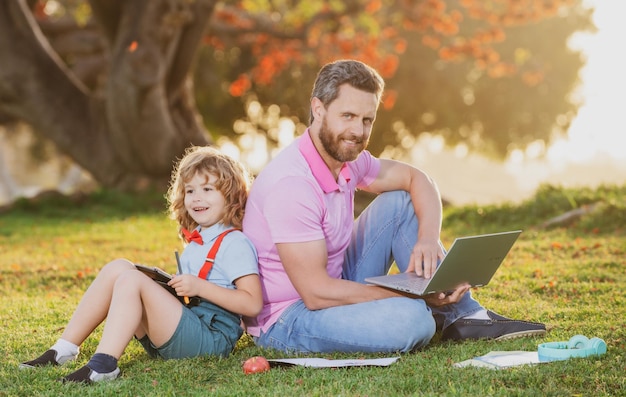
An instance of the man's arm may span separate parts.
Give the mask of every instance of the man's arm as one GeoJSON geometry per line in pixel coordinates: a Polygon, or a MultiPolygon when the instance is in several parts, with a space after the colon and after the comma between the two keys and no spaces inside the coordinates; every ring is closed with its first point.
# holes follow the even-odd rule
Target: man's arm
{"type": "Polygon", "coordinates": [[[393,297],[402,296],[400,293],[375,286],[370,286],[347,280],[333,278],[329,276],[326,269],[327,261],[327,252],[325,240],[319,240],[310,242],[296,243],[280,243],[276,245],[282,263],[292,283],[308,309],[314,310],[393,297]]]}
{"type": "Polygon", "coordinates": [[[438,260],[443,259],[443,249],[439,244],[442,220],[442,205],[439,191],[434,181],[424,172],[414,167],[402,162],[386,159],[380,159],[381,167],[377,178],[364,190],[378,194],[383,192],[395,190],[403,190],[409,192],[412,200],[413,206],[419,222],[418,241],[413,250],[412,257],[408,270],[415,270],[418,275],[430,278],[437,267],[438,260]]]}
{"type": "Polygon", "coordinates": [[[371,285],[367,285],[347,280],[333,278],[329,276],[326,270],[326,263],[327,257],[325,240],[318,240],[304,243],[283,243],[277,244],[277,249],[284,267],[290,279],[305,305],[310,310],[317,310],[331,307],[358,303],[393,297],[406,296],[423,299],[432,307],[442,306],[457,302],[470,289],[469,285],[459,286],[452,294],[440,293],[432,294],[419,297],[405,294],[400,292],[371,285]]]}

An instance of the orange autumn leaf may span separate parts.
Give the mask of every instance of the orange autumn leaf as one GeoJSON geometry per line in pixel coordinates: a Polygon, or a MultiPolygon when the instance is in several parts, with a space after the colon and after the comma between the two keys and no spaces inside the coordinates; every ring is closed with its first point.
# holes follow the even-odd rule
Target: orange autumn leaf
{"type": "Polygon", "coordinates": [[[349,54],[352,53],[353,49],[353,44],[351,41],[347,40],[341,40],[339,43],[339,48],[341,52],[345,54],[349,54]]]}
{"type": "Polygon", "coordinates": [[[367,4],[365,8],[365,12],[369,14],[372,14],[378,11],[382,7],[382,3],[381,0],[372,0],[367,3],[367,4]]]}
{"type": "Polygon", "coordinates": [[[133,52],[137,49],[138,45],[137,41],[133,41],[129,44],[128,49],[129,52],[133,52]]]}
{"type": "Polygon", "coordinates": [[[229,90],[230,95],[234,97],[239,97],[241,96],[250,89],[251,85],[250,78],[246,75],[240,75],[238,79],[231,83],[229,90]]]}
{"type": "Polygon", "coordinates": [[[383,107],[385,110],[389,110],[393,108],[394,107],[397,100],[398,92],[395,90],[388,89],[385,93],[384,99],[382,103],[383,107]]]}
{"type": "Polygon", "coordinates": [[[394,51],[398,54],[402,54],[406,51],[407,45],[407,41],[404,39],[399,39],[395,42],[394,47],[394,51]]]}
{"type": "Polygon", "coordinates": [[[453,22],[458,23],[462,21],[463,19],[463,15],[460,11],[456,10],[454,10],[450,13],[450,17],[453,22]]]}
{"type": "Polygon", "coordinates": [[[504,32],[501,28],[495,27],[491,30],[491,36],[493,41],[496,42],[503,42],[506,37],[505,33],[504,32]]]}
{"type": "Polygon", "coordinates": [[[383,77],[389,77],[394,75],[398,67],[399,63],[399,58],[394,55],[389,55],[384,59],[382,64],[379,69],[380,73],[383,77]]]}
{"type": "Polygon", "coordinates": [[[390,27],[385,27],[382,31],[380,36],[386,39],[395,37],[398,35],[398,31],[395,27],[389,26],[390,27]]]}
{"type": "Polygon", "coordinates": [[[532,87],[536,86],[537,85],[543,81],[544,76],[543,72],[538,71],[535,71],[531,72],[526,72],[522,74],[522,80],[527,86],[532,87]]]}
{"type": "Polygon", "coordinates": [[[558,242],[552,242],[551,245],[552,248],[555,249],[562,249],[563,247],[562,243],[558,242]]]}
{"type": "Polygon", "coordinates": [[[441,48],[438,53],[439,57],[444,60],[451,60],[454,56],[454,54],[450,47],[443,47],[445,48],[441,48]]]}

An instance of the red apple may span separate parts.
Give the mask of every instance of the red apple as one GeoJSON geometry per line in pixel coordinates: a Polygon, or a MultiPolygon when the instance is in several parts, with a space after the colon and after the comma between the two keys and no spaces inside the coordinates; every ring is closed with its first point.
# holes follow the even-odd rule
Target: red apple
{"type": "Polygon", "coordinates": [[[256,356],[248,359],[243,363],[243,370],[245,374],[262,373],[270,370],[270,365],[267,359],[261,356],[256,356]]]}

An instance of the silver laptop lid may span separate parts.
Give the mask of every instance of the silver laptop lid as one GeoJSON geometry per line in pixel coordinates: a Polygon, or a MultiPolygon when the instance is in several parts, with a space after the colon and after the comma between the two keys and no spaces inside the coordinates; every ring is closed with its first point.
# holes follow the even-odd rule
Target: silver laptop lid
{"type": "Polygon", "coordinates": [[[461,284],[466,282],[475,287],[485,285],[489,282],[519,236],[522,230],[456,238],[446,256],[430,280],[417,277],[414,273],[366,278],[364,281],[418,295],[450,290],[461,284]]]}

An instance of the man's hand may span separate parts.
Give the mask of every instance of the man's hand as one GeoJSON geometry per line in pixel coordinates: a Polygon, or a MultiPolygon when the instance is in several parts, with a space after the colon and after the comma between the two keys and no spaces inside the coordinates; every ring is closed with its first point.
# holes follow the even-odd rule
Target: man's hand
{"type": "Polygon", "coordinates": [[[439,307],[459,302],[463,295],[469,291],[471,287],[469,284],[462,284],[455,289],[451,291],[447,292],[439,292],[426,295],[422,297],[427,304],[432,307],[439,307]]]}
{"type": "Polygon", "coordinates": [[[444,259],[444,252],[438,240],[429,241],[420,239],[414,247],[411,255],[407,272],[414,271],[417,275],[428,279],[432,276],[438,266],[439,262],[444,259]]]}

